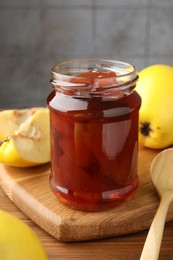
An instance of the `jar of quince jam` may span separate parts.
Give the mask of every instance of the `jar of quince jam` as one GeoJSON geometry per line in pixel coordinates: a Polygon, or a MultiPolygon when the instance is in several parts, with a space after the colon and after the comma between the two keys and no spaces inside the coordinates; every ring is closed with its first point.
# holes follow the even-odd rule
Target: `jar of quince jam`
{"type": "Polygon", "coordinates": [[[53,67],[51,83],[54,89],[47,99],[47,103],[50,111],[51,141],[51,171],[50,184],[53,191],[61,202],[70,207],[83,210],[94,211],[98,211],[114,207],[126,201],[133,195],[136,190],[138,185],[137,166],[138,144],[138,114],[141,103],[141,99],[134,89],[138,77],[134,66],[124,62],[105,60],[94,60],[76,60],[62,63],[53,67]]]}

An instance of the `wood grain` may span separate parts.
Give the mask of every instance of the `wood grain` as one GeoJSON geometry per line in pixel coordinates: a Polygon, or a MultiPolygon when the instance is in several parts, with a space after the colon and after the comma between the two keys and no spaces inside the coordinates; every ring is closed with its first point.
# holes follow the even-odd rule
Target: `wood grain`
{"type": "MultiPolygon", "coordinates": [[[[130,260],[139,259],[145,239],[147,235],[147,230],[142,231],[132,234],[121,236],[102,239],[82,242],[81,241],[73,243],[61,243],[39,227],[34,223],[23,213],[20,210],[5,194],[0,187],[0,208],[5,211],[9,212],[19,218],[32,228],[32,229],[37,235],[43,244],[50,260],[73,260],[71,259],[80,260],[102,260],[100,259],[109,260],[130,260]]],[[[173,220],[165,224],[164,234],[162,242],[159,260],[172,260],[173,250],[173,220]]]]}
{"type": "MultiPolygon", "coordinates": [[[[60,203],[50,189],[49,182],[50,168],[48,164],[43,166],[25,169],[16,168],[0,165],[0,185],[9,198],[34,222],[47,232],[60,241],[75,241],[88,240],[122,235],[131,233],[148,228],[150,225],[158,206],[159,200],[152,185],[149,173],[150,164],[152,160],[158,152],[158,151],[141,148],[139,150],[139,172],[140,184],[138,190],[133,198],[124,204],[116,208],[102,212],[87,212],[71,209],[60,203]]],[[[167,217],[167,221],[173,219],[173,207],[171,204],[167,217]]]]}

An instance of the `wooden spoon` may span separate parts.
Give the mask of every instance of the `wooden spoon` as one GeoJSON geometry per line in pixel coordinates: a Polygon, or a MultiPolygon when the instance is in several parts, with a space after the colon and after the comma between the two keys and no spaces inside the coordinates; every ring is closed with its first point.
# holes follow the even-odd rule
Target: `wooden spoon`
{"type": "Polygon", "coordinates": [[[173,198],[173,148],[164,150],[155,157],[151,164],[150,170],[152,182],[156,189],[161,200],[159,207],[155,216],[152,223],[144,245],[140,260],[157,260],[159,255],[160,248],[166,217],[169,206],[173,198]]]}

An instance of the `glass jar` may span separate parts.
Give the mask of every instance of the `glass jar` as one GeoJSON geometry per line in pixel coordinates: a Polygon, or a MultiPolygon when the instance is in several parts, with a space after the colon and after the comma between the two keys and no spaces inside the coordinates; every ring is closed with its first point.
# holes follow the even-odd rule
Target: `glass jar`
{"type": "Polygon", "coordinates": [[[59,200],[70,207],[83,210],[96,211],[102,210],[114,207],[128,200],[134,193],[138,186],[137,166],[138,144],[138,114],[141,103],[140,97],[134,90],[138,76],[134,66],[120,61],[100,60],[94,60],[76,60],[62,63],[53,67],[51,83],[54,89],[47,99],[47,103],[50,111],[51,141],[51,169],[50,184],[53,191],[59,200]]]}

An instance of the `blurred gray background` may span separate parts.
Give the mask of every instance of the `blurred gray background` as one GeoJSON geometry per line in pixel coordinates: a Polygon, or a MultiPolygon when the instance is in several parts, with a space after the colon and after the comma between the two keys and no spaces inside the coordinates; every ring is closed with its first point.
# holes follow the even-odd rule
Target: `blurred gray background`
{"type": "Polygon", "coordinates": [[[146,66],[157,63],[163,63],[173,65],[173,0],[0,0],[0,108],[20,108],[34,106],[46,106],[46,98],[51,89],[49,82],[51,67],[57,63],[71,59],[90,58],[96,58],[115,59],[125,61],[132,63],[140,70],[146,66]]]}

